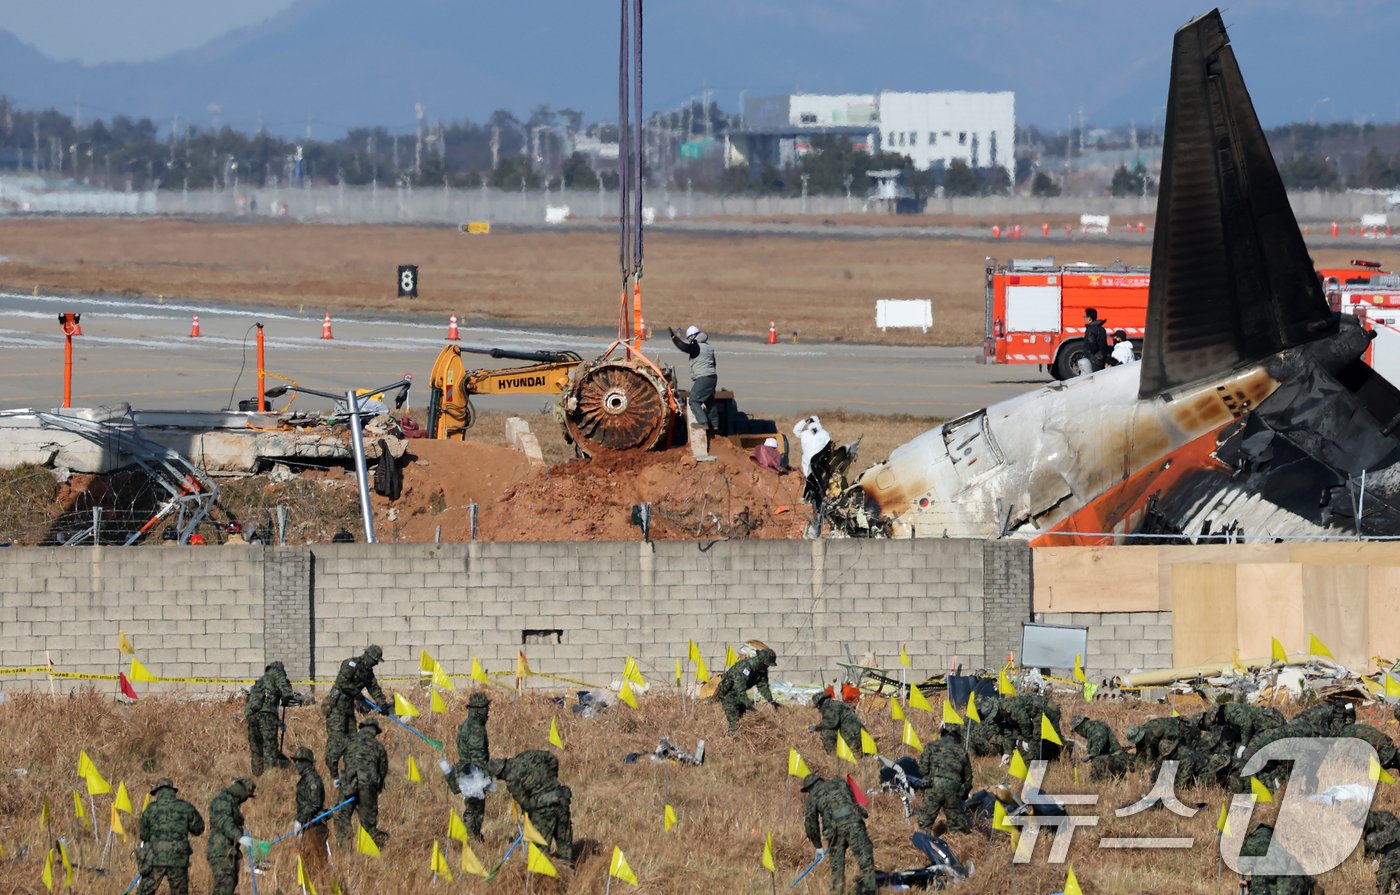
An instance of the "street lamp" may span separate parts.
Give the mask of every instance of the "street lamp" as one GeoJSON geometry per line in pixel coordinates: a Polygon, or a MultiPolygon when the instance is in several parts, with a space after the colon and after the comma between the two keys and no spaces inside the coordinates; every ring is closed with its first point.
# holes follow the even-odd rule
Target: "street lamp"
{"type": "Polygon", "coordinates": [[[1316,125],[1317,121],[1317,110],[1319,106],[1330,102],[1330,98],[1322,98],[1317,100],[1313,103],[1310,115],[1310,124],[1316,125]]]}

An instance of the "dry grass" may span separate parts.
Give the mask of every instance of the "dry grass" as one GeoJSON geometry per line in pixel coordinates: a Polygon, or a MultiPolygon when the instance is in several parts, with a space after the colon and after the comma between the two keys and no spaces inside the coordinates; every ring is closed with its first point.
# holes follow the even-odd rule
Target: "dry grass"
{"type": "MultiPolygon", "coordinates": [[[[494,754],[543,747],[551,715],[556,715],[565,744],[560,777],[574,789],[574,834],[597,844],[600,851],[558,882],[535,878],[530,885],[537,892],[601,892],[611,846],[621,844],[648,893],[768,892],[770,883],[758,864],[764,831],[773,831],[779,883],[785,885],[811,857],[801,829],[801,798],[785,776],[787,748],[796,746],[818,773],[838,770],[806,728],[816,720],[811,708],[760,709],[737,738],[727,738],[718,706],[703,702],[696,717],[687,717],[674,697],[647,697],[636,712],[618,706],[588,721],[539,694],[522,699],[498,689],[490,723],[494,754]],[[689,748],[701,737],[709,742],[706,765],[699,769],[621,763],[626,752],[650,752],[663,732],[689,748]],[[680,823],[670,834],[661,832],[662,809],[667,800],[675,807],[680,823]]],[[[85,748],[113,785],[124,779],[138,803],[154,778],[169,774],[203,813],[217,789],[248,769],[240,700],[186,701],[152,695],[129,707],[117,706],[107,694],[86,689],[70,697],[18,694],[0,707],[0,764],[8,780],[0,789],[0,838],[8,860],[0,864],[0,892],[36,892],[46,840],[35,824],[45,794],[52,800],[55,833],[72,835],[83,866],[96,864],[93,838],[73,825],[71,804],[78,749],[85,748]]],[[[1145,794],[1150,781],[1135,779],[1100,787],[1076,786],[1068,762],[1051,768],[1047,792],[1099,791],[1099,826],[1077,831],[1069,854],[1086,892],[1233,893],[1230,875],[1217,882],[1214,820],[1223,794],[1182,790],[1181,800],[1209,804],[1189,821],[1158,809],[1121,821],[1112,810],[1145,794]],[[1094,847],[1101,836],[1195,836],[1198,846],[1188,851],[1104,851],[1094,847]]],[[[349,893],[410,893],[428,890],[427,863],[433,839],[444,840],[448,811],[461,805],[436,778],[434,754],[425,744],[392,728],[385,734],[393,775],[381,803],[381,826],[392,834],[381,862],[337,852],[337,867],[349,893]],[[405,765],[412,753],[428,781],[421,787],[406,782],[405,765]]],[[[976,862],[976,874],[961,891],[987,893],[1059,891],[1065,871],[1047,863],[1048,844],[1041,842],[1031,863],[1011,869],[1007,839],[974,834],[949,837],[960,858],[976,862]]],[[[868,821],[880,868],[919,866],[899,804],[892,795],[878,795],[868,821]]],[[[291,827],[294,775],[285,771],[263,776],[258,797],[244,811],[253,834],[270,840],[291,827]]],[[[134,874],[130,840],[118,845],[107,877],[80,872],[75,893],[117,893],[134,874]]],[[[490,867],[516,832],[503,796],[489,800],[485,841],[474,848],[490,867]]],[[[1360,892],[1373,886],[1369,863],[1357,854],[1322,880],[1331,892],[1360,892]]],[[[1165,714],[1165,706],[1108,702],[1087,707],[1088,714],[1107,719],[1120,731],[1146,716],[1165,714]]],[[[289,710],[289,747],[306,743],[320,754],[323,724],[315,707],[289,710]]],[[[291,846],[277,846],[271,872],[258,880],[262,893],[292,892],[296,856],[291,846]]],[[[525,887],[523,864],[517,854],[491,886],[472,878],[466,890],[518,892],[525,887]]],[[[424,716],[422,728],[448,744],[465,709],[460,693],[450,703],[448,716],[424,716]]],[[[885,702],[873,700],[861,709],[867,724],[883,745],[894,740],[885,702]]],[[[975,761],[977,786],[1003,782],[1008,778],[993,759],[975,761]]],[[[202,841],[196,844],[194,891],[207,891],[209,880],[202,841]]],[[[815,893],[829,885],[824,867],[802,889],[815,893]]],[[[1379,806],[1395,810],[1395,788],[1383,789],[1379,806]]],[[[932,736],[930,718],[913,713],[921,735],[932,736]]],[[[868,761],[854,771],[868,785],[876,771],[868,761]]],[[[105,827],[108,797],[98,797],[97,810],[105,827]]],[[[1064,703],[1065,724],[1078,708],[1064,703]]],[[[448,853],[455,870],[458,852],[454,843],[448,853]]],[[[413,697],[425,708],[426,693],[413,697]]]]}
{"type": "Polygon", "coordinates": [[[63,509],[57,502],[59,486],[50,471],[34,464],[21,464],[8,469],[0,470],[0,543],[38,543],[46,534],[50,526],[63,509]]]}

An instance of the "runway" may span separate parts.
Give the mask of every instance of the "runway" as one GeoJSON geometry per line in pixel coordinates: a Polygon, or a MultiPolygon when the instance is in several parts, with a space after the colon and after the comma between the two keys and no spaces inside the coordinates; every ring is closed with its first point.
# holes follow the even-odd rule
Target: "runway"
{"type": "MultiPolygon", "coordinates": [[[[175,300],[0,293],[0,408],[54,408],[62,403],[63,337],[57,319],[59,312],[79,312],[84,336],[74,337],[74,406],[94,406],[124,402],[147,409],[225,409],[255,395],[254,324],[265,324],[267,370],[328,392],[387,384],[411,373],[416,382],[409,406],[426,405],[430,368],[445,339],[447,321],[372,312],[333,319],[334,340],[320,339],[322,318],[267,307],[175,300]],[[199,314],[202,337],[189,338],[192,317],[199,314]]],[[[721,387],[735,391],[741,408],[754,415],[785,417],[826,410],[952,418],[1043,385],[1050,379],[1035,368],[977,365],[978,348],[880,346],[834,342],[767,345],[756,340],[716,338],[721,387]]],[[[612,342],[610,333],[514,326],[496,321],[462,320],[462,345],[525,350],[569,349],[591,359],[612,342]]],[[[647,354],[676,367],[680,384],[688,382],[685,360],[660,330],[648,343],[647,354]]],[[[537,411],[548,403],[537,396],[479,398],[482,410],[537,411]]],[[[480,357],[480,367],[510,366],[516,362],[480,357]]],[[[319,399],[305,397],[297,405],[317,408],[319,399]]]]}

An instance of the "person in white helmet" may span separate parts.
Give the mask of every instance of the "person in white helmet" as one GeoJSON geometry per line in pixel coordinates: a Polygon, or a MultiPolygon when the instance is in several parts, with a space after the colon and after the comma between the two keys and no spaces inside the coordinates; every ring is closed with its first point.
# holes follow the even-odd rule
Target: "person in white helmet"
{"type": "Polygon", "coordinates": [[[693,455],[697,461],[711,461],[715,459],[708,451],[708,438],[713,432],[715,420],[710,413],[710,405],[714,397],[717,381],[717,368],[714,349],[708,344],[708,335],[696,326],[692,325],[687,328],[683,337],[672,328],[668,328],[674,345],[689,357],[692,379],[688,400],[690,419],[689,441],[693,455]]]}

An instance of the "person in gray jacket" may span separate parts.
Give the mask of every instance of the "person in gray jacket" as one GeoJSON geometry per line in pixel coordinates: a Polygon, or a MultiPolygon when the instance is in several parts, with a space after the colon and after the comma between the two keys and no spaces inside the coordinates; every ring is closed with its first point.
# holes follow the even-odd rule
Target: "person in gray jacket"
{"type": "Polygon", "coordinates": [[[669,329],[672,340],[676,347],[689,357],[692,380],[688,400],[690,416],[689,442],[694,458],[698,461],[712,461],[716,458],[708,453],[708,441],[717,420],[709,413],[717,385],[717,368],[714,349],[708,344],[708,335],[694,325],[688,327],[683,338],[673,329],[669,329]]]}

